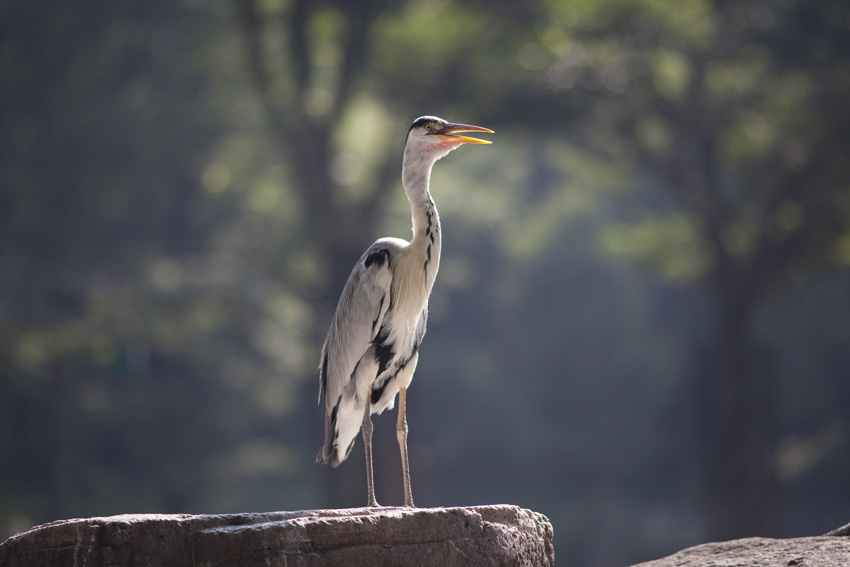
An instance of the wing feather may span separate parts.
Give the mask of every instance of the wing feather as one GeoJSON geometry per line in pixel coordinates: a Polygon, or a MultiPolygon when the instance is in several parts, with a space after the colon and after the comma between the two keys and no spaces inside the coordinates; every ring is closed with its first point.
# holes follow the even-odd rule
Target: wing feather
{"type": "Polygon", "coordinates": [[[327,415],[331,413],[357,364],[379,331],[385,315],[390,306],[391,300],[392,269],[391,265],[394,248],[388,239],[382,239],[371,246],[363,255],[353,269],[342,292],[335,314],[323,346],[319,370],[320,378],[319,401],[324,395],[327,415]]]}

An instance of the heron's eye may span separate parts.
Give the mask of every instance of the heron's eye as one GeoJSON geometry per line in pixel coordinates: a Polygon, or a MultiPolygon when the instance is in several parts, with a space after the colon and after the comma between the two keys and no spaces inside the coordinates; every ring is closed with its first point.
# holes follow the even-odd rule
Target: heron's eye
{"type": "Polygon", "coordinates": [[[431,131],[432,129],[432,125],[430,124],[426,124],[425,127],[426,130],[431,131]]]}

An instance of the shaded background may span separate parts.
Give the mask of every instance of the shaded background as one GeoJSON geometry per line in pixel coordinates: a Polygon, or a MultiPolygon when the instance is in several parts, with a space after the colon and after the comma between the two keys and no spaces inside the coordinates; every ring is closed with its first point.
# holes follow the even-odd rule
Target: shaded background
{"type": "MultiPolygon", "coordinates": [[[[424,113],[494,128],[493,146],[461,148],[436,166],[431,189],[442,215],[445,246],[426,339],[408,404],[413,485],[418,506],[512,503],[543,512],[554,522],[559,564],[611,567],[646,560],[715,538],[820,534],[850,520],[850,104],[850,8],[840,0],[596,0],[515,2],[238,0],[24,1],[0,4],[0,538],[60,518],[135,512],[216,513],[355,506],[365,503],[362,442],[338,470],[313,464],[323,428],[314,367],[340,289],[361,251],[380,235],[408,236],[409,215],[399,176],[405,130],[424,113]]],[[[393,414],[376,417],[377,499],[386,505],[403,502],[393,414]]]]}

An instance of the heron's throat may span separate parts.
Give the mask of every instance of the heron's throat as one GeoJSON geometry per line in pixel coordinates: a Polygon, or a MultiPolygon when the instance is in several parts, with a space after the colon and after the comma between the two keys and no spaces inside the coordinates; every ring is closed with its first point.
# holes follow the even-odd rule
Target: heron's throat
{"type": "Polygon", "coordinates": [[[439,219],[435,205],[429,191],[429,184],[431,169],[437,159],[425,159],[412,156],[406,153],[403,164],[402,179],[405,192],[410,203],[413,223],[413,234],[414,240],[424,239],[439,247],[439,219]]]}
{"type": "Polygon", "coordinates": [[[414,158],[406,154],[404,158],[402,173],[402,180],[405,193],[412,207],[423,206],[427,200],[430,200],[429,189],[430,174],[434,161],[414,158]]]}

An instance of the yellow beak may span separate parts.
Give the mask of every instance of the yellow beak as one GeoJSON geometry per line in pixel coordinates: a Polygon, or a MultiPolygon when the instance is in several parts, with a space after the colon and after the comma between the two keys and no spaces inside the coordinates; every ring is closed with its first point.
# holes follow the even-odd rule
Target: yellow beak
{"type": "Polygon", "coordinates": [[[460,132],[482,132],[493,133],[493,130],[479,126],[451,123],[444,126],[442,129],[432,132],[432,134],[439,135],[460,143],[489,144],[493,142],[464,136],[457,136],[453,133],[460,132]]]}

